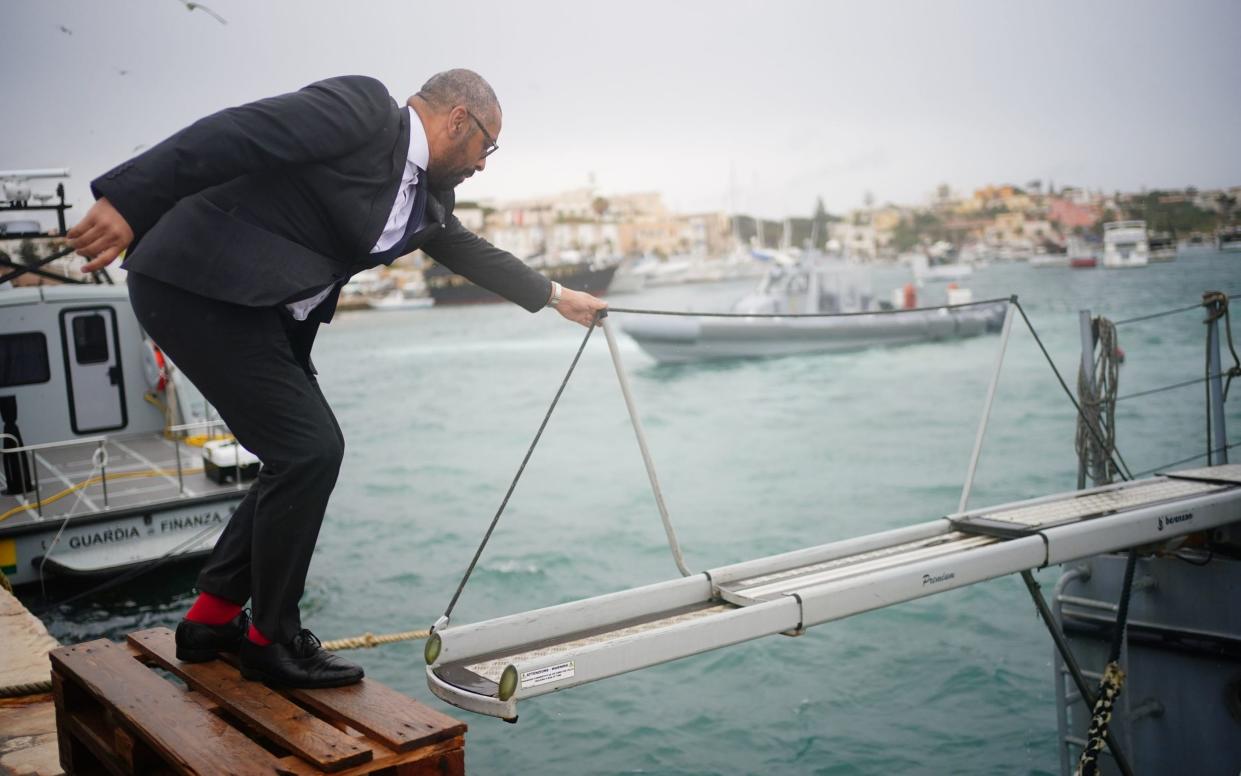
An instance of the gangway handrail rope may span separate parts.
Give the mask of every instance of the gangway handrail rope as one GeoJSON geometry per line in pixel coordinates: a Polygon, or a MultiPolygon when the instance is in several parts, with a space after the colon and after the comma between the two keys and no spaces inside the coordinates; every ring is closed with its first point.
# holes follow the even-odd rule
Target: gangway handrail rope
{"type": "Polygon", "coordinates": [[[432,632],[446,624],[467,582],[476,566],[532,455],[568,382],[572,375],[590,338],[604,313],[597,312],[579,346],[563,379],[546,411],[535,435],[529,446],[515,475],[447,607],[444,612],[431,628],[432,632]]]}
{"type": "MultiPolygon", "coordinates": [[[[613,307],[597,312],[579,346],[499,506],[444,612],[430,628],[432,633],[447,624],[452,613],[519,481],[595,329],[609,313],[622,313],[675,316],[760,318],[820,318],[894,314],[1004,303],[1016,307],[1068,398],[1103,451],[1120,462],[1115,465],[1123,480],[1133,479],[1116,446],[1107,447],[1072,394],[1016,295],[1004,298],[995,298],[956,305],[945,305],[921,308],[881,310],[857,313],[795,313],[791,314],[765,313],[760,314],[695,312],[613,307]]],[[[662,499],[631,400],[626,394],[626,399],[639,441],[670,545],[679,570],[685,575],[689,573],[684,563],[662,499]]],[[[618,376],[625,391],[623,372],[618,369],[618,376]]]]}
{"type": "Polygon", "coordinates": [[[1137,392],[1120,396],[1115,399],[1117,402],[1141,397],[1180,388],[1194,385],[1220,377],[1228,376],[1229,372],[1224,372],[1212,373],[1206,376],[1137,392]]]}
{"type": "Polygon", "coordinates": [[[1222,452],[1241,447],[1241,442],[1236,442],[1214,448],[1207,452],[1199,453],[1190,457],[1163,464],[1157,467],[1139,472],[1134,477],[1139,478],[1165,470],[1171,467],[1201,459],[1208,456],[1208,452],[1212,454],[1222,452]]]}
{"type": "MultiPolygon", "coordinates": [[[[1204,302],[1199,302],[1191,305],[1165,310],[1121,320],[1115,321],[1113,325],[1118,326],[1145,321],[1179,313],[1186,312],[1198,309],[1204,306],[1204,302]]],[[[1227,295],[1227,299],[1241,299],[1241,294],[1227,295]]]]}
{"type": "MultiPolygon", "coordinates": [[[[568,382],[571,377],[594,330],[609,312],[658,315],[757,318],[821,318],[910,313],[1004,303],[1017,303],[1015,297],[997,298],[952,305],[842,313],[801,313],[779,314],[706,313],[614,307],[597,312],[572,361],[502,501],[444,612],[431,627],[431,633],[447,624],[458,600],[516,487],[568,382]]],[[[651,463],[639,422],[618,364],[618,374],[630,413],[675,562],[684,576],[690,573],[683,560],[651,463]]],[[[611,347],[615,353],[615,343],[609,338],[611,347]]]]}

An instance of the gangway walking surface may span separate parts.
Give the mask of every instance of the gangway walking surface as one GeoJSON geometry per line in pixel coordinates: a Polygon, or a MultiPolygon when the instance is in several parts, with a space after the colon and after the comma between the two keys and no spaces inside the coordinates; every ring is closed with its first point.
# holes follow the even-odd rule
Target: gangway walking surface
{"type": "Polygon", "coordinates": [[[716,568],[682,578],[480,622],[437,628],[426,647],[428,685],[434,694],[459,708],[515,721],[518,701],[773,634],[800,635],[806,628],[1002,576],[1124,549],[1152,545],[1241,521],[1241,463],[1164,473],[1150,478],[977,509],[911,526],[716,568]]]}

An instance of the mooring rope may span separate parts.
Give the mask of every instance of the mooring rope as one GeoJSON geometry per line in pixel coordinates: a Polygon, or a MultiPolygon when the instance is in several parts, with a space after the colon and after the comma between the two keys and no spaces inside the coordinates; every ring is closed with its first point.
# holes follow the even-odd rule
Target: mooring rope
{"type": "Polygon", "coordinates": [[[372,648],[381,645],[406,641],[419,640],[429,638],[430,630],[412,630],[388,634],[373,634],[369,632],[356,636],[322,642],[322,648],[329,651],[336,651],[349,649],[372,648]]]}
{"type": "Polygon", "coordinates": [[[12,698],[49,693],[52,691],[52,681],[49,679],[44,681],[0,686],[0,698],[12,698]]]}
{"type": "Polygon", "coordinates": [[[1123,646],[1137,556],[1137,549],[1131,549],[1128,554],[1116,621],[1108,659],[1093,707],[1085,746],[1079,759],[1075,776],[1096,776],[1098,772],[1098,756],[1108,739],[1110,723],[1114,707],[1124,685],[1125,673],[1119,664],[1123,646]]]}
{"type": "Polygon", "coordinates": [[[1085,411],[1077,420],[1075,447],[1078,458],[1088,476],[1098,485],[1112,483],[1117,472],[1111,453],[1115,447],[1115,408],[1119,379],[1119,364],[1118,343],[1115,325],[1103,316],[1095,319],[1098,351],[1093,360],[1093,368],[1088,372],[1084,363],[1079,367],[1078,382],[1078,393],[1085,411]],[[1091,435],[1090,430],[1097,430],[1097,435],[1091,435]]]}
{"type": "MultiPolygon", "coordinates": [[[[1065,636],[1055,621],[1055,617],[1043,596],[1040,587],[1029,570],[1023,570],[1021,576],[1052,639],[1083,701],[1092,710],[1096,704],[1096,698],[1089,686],[1065,636]]],[[[1114,761],[1123,776],[1133,776],[1133,772],[1124,753],[1108,729],[1098,731],[1111,751],[1114,761]]]]}

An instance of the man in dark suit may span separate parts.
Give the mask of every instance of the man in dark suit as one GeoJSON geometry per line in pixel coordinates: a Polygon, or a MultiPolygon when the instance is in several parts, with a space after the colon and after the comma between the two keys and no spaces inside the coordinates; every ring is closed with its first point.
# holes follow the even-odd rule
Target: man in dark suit
{"type": "Polygon", "coordinates": [[[605,304],[592,296],[561,287],[465,229],[453,214],[455,186],[485,167],[501,129],[501,111],[491,86],[471,70],[453,70],[433,76],[404,106],[398,106],[379,82],[359,75],[328,79],[295,92],[224,110],[205,118],[91,182],[97,202],[68,236],[91,272],[106,266],[126,250],[131,301],[142,326],[212,403],[240,442],[264,463],[258,479],[236,511],[198,579],[199,596],[177,630],[177,653],[182,661],[210,660],[221,651],[239,650],[242,673],[249,678],[298,687],[336,686],[361,680],[361,668],[323,650],[312,633],[301,628],[298,605],[319,528],[343,456],[344,438],[316,381],[309,353],[319,324],[330,322],[341,287],[352,275],[419,248],[450,269],[533,312],[551,306],[568,319],[588,326],[605,304]],[[250,600],[253,623],[241,609],[250,600]]]}

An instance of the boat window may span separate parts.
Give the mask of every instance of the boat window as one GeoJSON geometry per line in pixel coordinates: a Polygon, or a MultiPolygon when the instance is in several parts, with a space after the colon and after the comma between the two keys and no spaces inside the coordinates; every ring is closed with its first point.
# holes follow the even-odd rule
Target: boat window
{"type": "Polygon", "coordinates": [[[107,337],[107,327],[103,316],[98,314],[78,316],[73,319],[73,336],[76,362],[80,364],[89,364],[107,362],[109,355],[107,337]]]}
{"type": "Polygon", "coordinates": [[[0,335],[0,388],[22,385],[43,383],[50,380],[48,349],[45,335],[40,332],[23,332],[19,333],[0,335]]]}

